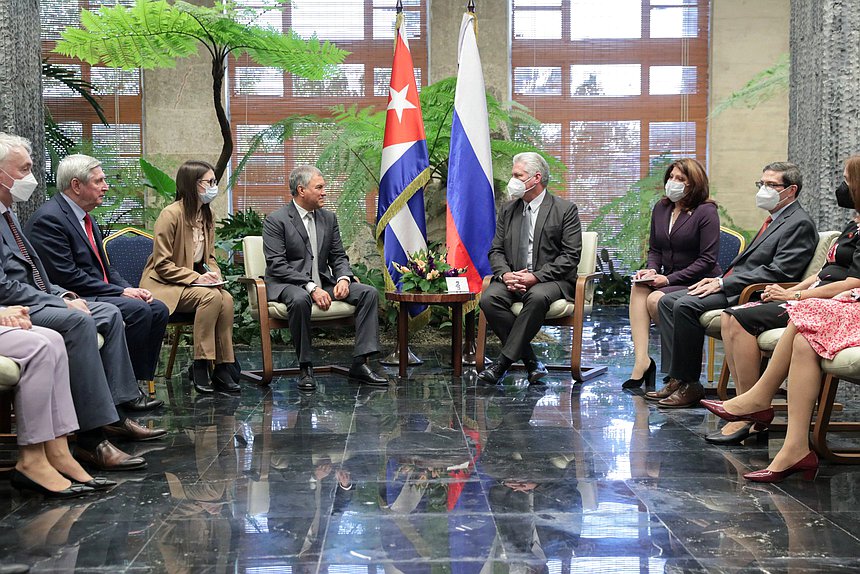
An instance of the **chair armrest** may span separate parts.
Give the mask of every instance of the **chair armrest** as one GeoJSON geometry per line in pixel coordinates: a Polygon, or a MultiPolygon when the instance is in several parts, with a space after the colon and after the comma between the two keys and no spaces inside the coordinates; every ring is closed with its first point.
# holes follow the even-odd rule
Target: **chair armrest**
{"type": "Polygon", "coordinates": [[[764,288],[770,285],[778,285],[786,289],[796,286],[799,282],[785,282],[783,283],[754,283],[744,288],[740,295],[738,304],[745,304],[752,298],[753,294],[764,290],[764,288]]]}
{"type": "Polygon", "coordinates": [[[255,294],[257,299],[258,319],[261,325],[261,329],[268,329],[269,320],[268,311],[268,303],[266,286],[263,278],[252,278],[243,276],[238,278],[239,282],[246,286],[250,295],[255,294]]]}
{"type": "Polygon", "coordinates": [[[492,275],[488,275],[483,278],[481,290],[482,292],[488,287],[494,276],[492,275]]]}

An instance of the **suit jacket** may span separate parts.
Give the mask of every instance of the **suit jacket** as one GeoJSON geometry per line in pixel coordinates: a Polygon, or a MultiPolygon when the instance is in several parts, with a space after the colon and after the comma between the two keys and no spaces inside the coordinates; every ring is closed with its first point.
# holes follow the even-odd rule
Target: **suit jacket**
{"type": "MultiPolygon", "coordinates": [[[[184,289],[196,281],[202,275],[194,270],[193,227],[187,223],[182,201],[175,201],[162,210],[155,224],[153,252],[146,263],[140,282],[140,287],[148,290],[166,305],[171,313],[174,312],[184,289]]],[[[221,274],[214,256],[214,229],[210,229],[205,234],[202,263],[206,264],[211,270],[221,274]]]]}
{"type": "Polygon", "coordinates": [[[41,206],[28,221],[25,227],[27,237],[39,253],[52,281],[62,285],[83,297],[110,296],[121,296],[124,289],[131,286],[118,272],[109,265],[102,244],[102,234],[97,224],[93,219],[93,233],[98,253],[109,279],[109,283],[104,282],[102,268],[82,226],[68,202],[57,194],[41,206]]]}
{"type": "Polygon", "coordinates": [[[48,291],[43,291],[37,287],[33,278],[32,268],[20,251],[12,233],[4,218],[0,223],[0,235],[2,239],[0,243],[0,305],[20,305],[29,306],[31,314],[46,307],[68,308],[60,296],[68,291],[50,283],[48,274],[35,249],[25,236],[20,223],[16,216],[12,212],[12,217],[26,248],[43,279],[48,291]]]}
{"type": "MultiPolygon", "coordinates": [[[[291,202],[266,217],[263,230],[264,250],[267,263],[265,278],[269,300],[277,301],[286,284],[302,286],[312,281],[313,256],[306,229],[293,202],[291,202]]],[[[317,266],[324,287],[335,284],[338,277],[352,277],[353,275],[348,258],[344,249],[335,213],[321,207],[315,211],[315,218],[318,249],[317,266]]]]}
{"type": "Polygon", "coordinates": [[[670,286],[683,286],[690,285],[706,277],[717,277],[722,272],[717,261],[719,253],[720,223],[716,204],[711,202],[702,203],[691,212],[681,211],[669,234],[669,224],[675,204],[661,200],[653,207],[651,224],[647,268],[656,270],[660,274],[667,276],[670,286]]]}
{"type": "MultiPolygon", "coordinates": [[[[568,201],[547,193],[539,209],[534,231],[533,266],[535,276],[542,282],[553,281],[558,282],[565,298],[572,300],[575,293],[575,286],[582,247],[581,226],[576,205],[568,201]]],[[[499,277],[505,273],[518,270],[513,268],[519,251],[520,233],[524,203],[522,198],[505,203],[501,206],[496,225],[496,232],[488,256],[494,276],[499,277]]]]}
{"type": "Polygon", "coordinates": [[[723,275],[723,290],[731,306],[736,304],[743,289],[752,283],[771,283],[803,280],[804,271],[812,260],[818,241],[818,237],[814,223],[796,200],[785,208],[784,212],[758,237],[742,252],[733,261],[723,275]]]}

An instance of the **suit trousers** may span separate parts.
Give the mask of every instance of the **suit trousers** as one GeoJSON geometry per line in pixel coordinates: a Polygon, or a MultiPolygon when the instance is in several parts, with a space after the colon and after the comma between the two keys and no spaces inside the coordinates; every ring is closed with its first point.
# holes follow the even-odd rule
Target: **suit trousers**
{"type": "Polygon", "coordinates": [[[194,359],[214,360],[218,364],[235,362],[232,338],[234,314],[234,304],[232,296],[226,289],[214,287],[186,287],[181,294],[175,311],[195,314],[193,326],[194,359]]]}
{"type": "Polygon", "coordinates": [[[70,388],[68,360],[62,336],[54,330],[33,326],[30,330],[12,329],[0,331],[0,352],[19,364],[21,371],[21,377],[15,391],[15,407],[18,445],[26,445],[42,443],[73,432],[79,428],[70,388]]]}
{"type": "Polygon", "coordinates": [[[87,300],[106,302],[119,308],[125,325],[126,340],[133,369],[137,380],[148,381],[154,378],[162,344],[167,326],[169,311],[165,304],[156,299],[149,303],[138,299],[126,297],[107,297],[97,296],[87,300]]]}
{"type": "MultiPolygon", "coordinates": [[[[343,301],[356,307],[355,320],[356,332],[353,356],[358,357],[379,352],[378,333],[378,292],[374,287],[354,282],[349,284],[349,294],[343,301]]],[[[311,326],[311,311],[314,304],[310,295],[303,286],[287,284],[280,295],[280,301],[287,306],[289,327],[298,358],[300,363],[312,363],[311,326]]],[[[324,288],[334,300],[333,286],[329,285],[324,288]]]]}
{"type": "Polygon", "coordinates": [[[69,374],[71,390],[81,431],[87,431],[119,420],[115,406],[135,399],[139,396],[139,390],[129,356],[121,313],[115,306],[100,302],[89,302],[90,315],[78,310],[55,307],[45,307],[30,314],[33,324],[53,329],[62,335],[69,360],[69,374]],[[101,333],[105,341],[100,351],[97,344],[97,333],[101,333]]]}
{"type": "Polygon", "coordinates": [[[487,322],[502,342],[502,355],[512,362],[519,360],[537,360],[530,343],[541,328],[550,305],[555,301],[563,298],[562,290],[557,282],[539,282],[522,294],[509,291],[502,282],[493,279],[481,295],[480,308],[485,315],[487,322]],[[517,302],[523,302],[523,308],[519,316],[515,316],[510,307],[517,302]]]}
{"type": "Polygon", "coordinates": [[[689,295],[685,290],[666,294],[658,303],[659,327],[661,338],[662,370],[675,379],[687,382],[698,381],[701,376],[705,330],[699,322],[700,316],[708,310],[721,309],[728,307],[728,301],[724,293],[716,293],[702,298],[689,295]]]}

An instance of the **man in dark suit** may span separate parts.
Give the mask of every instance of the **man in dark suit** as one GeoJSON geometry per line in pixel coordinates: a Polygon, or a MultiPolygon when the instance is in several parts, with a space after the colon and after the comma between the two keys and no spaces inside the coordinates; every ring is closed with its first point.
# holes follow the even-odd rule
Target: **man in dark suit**
{"type": "Polygon", "coordinates": [[[108,436],[140,440],[156,438],[165,434],[165,429],[145,429],[126,416],[125,405],[136,400],[139,395],[125,340],[121,314],[115,306],[100,302],[88,303],[73,293],[51,283],[38,254],[22,232],[20,223],[10,209],[13,201],[26,202],[38,184],[32,174],[31,148],[28,140],[0,132],[0,256],[0,305],[28,305],[32,324],[58,331],[63,337],[69,359],[69,373],[72,396],[81,431],[78,435],[76,454],[82,460],[102,470],[130,470],[146,466],[143,458],[130,456],[117,448],[108,440],[108,436]],[[105,341],[100,351],[97,344],[97,333],[101,333],[105,341]]]}
{"type": "Polygon", "coordinates": [[[538,153],[526,152],[513,157],[512,177],[508,185],[509,196],[513,199],[502,206],[497,219],[495,235],[488,255],[494,278],[481,295],[480,306],[490,326],[499,337],[503,345],[500,357],[493,365],[479,373],[478,378],[491,385],[498,382],[514,362],[522,359],[528,371],[528,382],[536,382],[546,374],[546,369],[537,359],[530,343],[540,329],[551,303],[562,298],[573,300],[578,266],[582,247],[581,226],[576,205],[548,193],[549,169],[547,162],[538,153]],[[524,304],[521,313],[516,317],[510,308],[516,301],[524,304]]]}
{"type": "Polygon", "coordinates": [[[646,393],[646,398],[659,401],[658,406],[680,408],[695,406],[704,395],[704,389],[699,382],[702,366],[702,353],[705,331],[699,322],[699,317],[708,310],[724,308],[736,304],[743,289],[752,283],[771,283],[801,280],[804,271],[813,257],[818,239],[814,223],[796,200],[802,188],[802,174],[796,165],[786,162],[776,162],[765,167],[761,179],[757,184],[756,205],[770,213],[756,236],[749,246],[735,258],[720,277],[706,278],[692,285],[686,290],[667,294],[658,302],[659,324],[663,349],[663,369],[670,375],[666,385],[660,390],[646,393]]]}
{"type": "Polygon", "coordinates": [[[374,287],[355,282],[348,258],[344,250],[335,214],[323,208],[326,183],[320,171],[312,165],[296,167],[290,174],[289,185],[294,200],[267,217],[264,224],[263,239],[267,266],[265,280],[269,300],[282,302],[287,306],[289,327],[298,357],[301,371],[298,385],[300,389],[310,391],[316,387],[312,366],[310,324],[312,305],[327,311],[334,299],[356,306],[356,338],[353,363],[349,373],[351,378],[372,385],[387,386],[387,379],[373,372],[367,364],[368,356],[378,353],[378,295],[374,287]]]}
{"type": "MultiPolygon", "coordinates": [[[[25,233],[43,261],[50,280],[88,300],[107,302],[119,308],[122,314],[130,357],[138,382],[151,381],[154,377],[169,314],[167,307],[147,290],[133,287],[109,264],[102,245],[102,236],[99,226],[90,216],[90,212],[101,204],[109,186],[99,160],[86,155],[73,154],[60,161],[57,168],[57,187],[60,192],[41,206],[28,221],[25,227],[25,233]]],[[[138,403],[142,409],[153,408],[163,402],[150,399],[142,393],[138,403]]]]}

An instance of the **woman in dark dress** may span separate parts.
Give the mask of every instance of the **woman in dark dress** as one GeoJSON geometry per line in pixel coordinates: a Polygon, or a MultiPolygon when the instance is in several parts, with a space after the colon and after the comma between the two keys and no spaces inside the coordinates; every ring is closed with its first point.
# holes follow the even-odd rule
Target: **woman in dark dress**
{"type": "Polygon", "coordinates": [[[649,324],[657,318],[657,302],[666,293],[683,289],[704,278],[722,274],[717,259],[719,251],[720,224],[716,203],[709,199],[709,185],[706,172],[699,162],[689,157],[673,162],[667,169],[664,176],[665,197],[656,204],[652,213],[647,267],[634,273],[630,299],[629,314],[635,357],[635,362],[631,378],[621,385],[625,388],[636,388],[646,381],[653,385],[656,373],[656,364],[648,355],[649,324]]]}
{"type": "MultiPolygon", "coordinates": [[[[754,302],[726,309],[721,318],[721,333],[725,351],[725,361],[734,380],[738,396],[746,392],[759,380],[761,357],[756,338],[766,330],[787,327],[789,317],[784,305],[784,301],[814,298],[830,298],[850,288],[844,281],[849,277],[860,278],[860,233],[858,229],[860,218],[854,200],[854,194],[860,191],[860,156],[853,156],[846,161],[843,182],[836,191],[837,202],[839,206],[853,211],[853,217],[829,251],[824,268],[790,289],[785,289],[777,285],[768,286],[760,302],[754,302]]],[[[706,437],[707,441],[717,444],[738,444],[754,433],[752,423],[742,421],[728,423],[720,430],[706,437]]]]}

